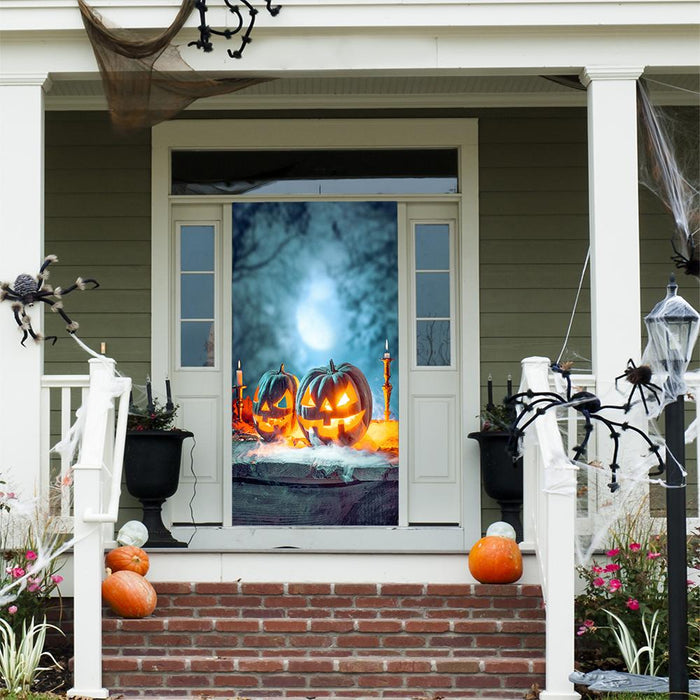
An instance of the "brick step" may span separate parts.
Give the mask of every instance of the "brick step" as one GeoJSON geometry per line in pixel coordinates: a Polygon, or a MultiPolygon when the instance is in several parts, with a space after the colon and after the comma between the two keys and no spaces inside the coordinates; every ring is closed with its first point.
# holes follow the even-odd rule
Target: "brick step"
{"type": "Polygon", "coordinates": [[[542,684],[544,667],[544,614],[540,587],[528,585],[321,583],[238,582],[214,583],[155,583],[159,601],[153,616],[138,620],[118,619],[106,610],[103,622],[103,652],[105,656],[105,684],[114,694],[171,697],[206,696],[264,698],[385,698],[421,700],[440,695],[446,698],[492,697],[521,699],[534,683],[542,684]]]}
{"type": "Polygon", "coordinates": [[[437,695],[447,698],[485,697],[520,698],[535,684],[544,685],[544,663],[541,659],[479,655],[449,658],[438,656],[382,656],[352,657],[333,655],[280,658],[254,658],[233,653],[229,655],[107,655],[103,657],[104,683],[124,696],[187,697],[202,695],[213,697],[233,697],[236,693],[247,698],[281,697],[286,698],[384,698],[419,700],[437,695]]]}
{"type": "Polygon", "coordinates": [[[241,656],[300,656],[321,650],[332,650],[337,655],[370,655],[461,656],[468,652],[498,650],[501,655],[532,657],[542,656],[544,647],[544,620],[458,619],[454,620],[396,619],[338,619],[270,618],[260,619],[180,617],[154,617],[132,620],[111,617],[103,620],[103,646],[107,654],[127,648],[138,654],[158,653],[177,656],[237,654],[241,656]]]}

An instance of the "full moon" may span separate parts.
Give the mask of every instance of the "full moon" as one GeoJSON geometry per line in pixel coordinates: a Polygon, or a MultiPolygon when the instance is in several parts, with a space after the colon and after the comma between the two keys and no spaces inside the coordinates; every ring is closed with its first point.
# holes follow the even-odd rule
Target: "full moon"
{"type": "Polygon", "coordinates": [[[297,328],[303,342],[311,348],[318,350],[327,350],[332,346],[334,338],[333,330],[328,320],[323,312],[313,305],[300,305],[296,311],[297,328]]]}
{"type": "Polygon", "coordinates": [[[296,312],[297,329],[303,342],[309,347],[316,350],[327,350],[331,348],[335,339],[335,334],[332,321],[337,305],[334,298],[334,291],[332,282],[326,278],[319,278],[310,285],[306,299],[300,302],[296,312]]]}

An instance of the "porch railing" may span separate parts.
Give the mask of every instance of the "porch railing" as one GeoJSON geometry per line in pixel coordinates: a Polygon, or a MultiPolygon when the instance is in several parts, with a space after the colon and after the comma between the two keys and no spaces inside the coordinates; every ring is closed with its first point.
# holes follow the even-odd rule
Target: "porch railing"
{"type": "Polygon", "coordinates": [[[86,375],[44,375],[41,379],[41,454],[40,491],[43,503],[48,504],[52,516],[60,518],[66,531],[73,531],[72,513],[72,460],[68,453],[52,454],[51,449],[56,443],[66,441],[75,418],[76,411],[84,404],[87,397],[90,377],[86,375]]]}
{"type": "Polygon", "coordinates": [[[64,484],[72,479],[72,508],[69,488],[62,488],[60,502],[51,504],[69,526],[71,519],[74,538],[73,552],[74,578],[74,684],[68,696],[107,698],[109,693],[102,685],[102,613],[101,590],[105,541],[113,539],[113,527],[117,519],[121,486],[122,468],[131,380],[116,376],[114,361],[108,357],[89,360],[90,376],[46,376],[42,378],[43,443],[45,447],[41,482],[45,495],[50,498],[52,484],[57,480],[64,484]],[[66,448],[61,453],[59,467],[51,465],[48,447],[56,436],[56,419],[52,430],[52,394],[57,390],[61,393],[58,414],[58,432],[66,448]],[[79,449],[77,461],[71,468],[73,442],[79,449]]]}
{"type": "MultiPolygon", "coordinates": [[[[568,678],[574,667],[574,618],[575,568],[574,545],[577,490],[577,469],[567,457],[554,413],[552,410],[538,418],[525,433],[523,449],[525,469],[524,489],[525,539],[534,545],[539,563],[546,616],[546,683],[540,697],[549,700],[573,700],[579,697],[568,678]]],[[[522,374],[521,391],[550,392],[549,370],[550,362],[547,358],[533,357],[522,360],[522,374]]],[[[571,432],[575,434],[575,423],[571,432]]]]}

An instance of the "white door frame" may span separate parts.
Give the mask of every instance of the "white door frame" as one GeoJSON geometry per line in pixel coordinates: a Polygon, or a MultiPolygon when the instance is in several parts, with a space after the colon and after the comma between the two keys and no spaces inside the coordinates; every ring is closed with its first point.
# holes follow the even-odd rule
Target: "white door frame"
{"type": "MultiPolygon", "coordinates": [[[[376,549],[461,550],[480,536],[480,478],[478,466],[478,447],[465,438],[468,432],[477,428],[479,409],[478,147],[476,119],[374,119],[278,120],[256,120],[171,121],[154,127],[152,137],[152,375],[167,375],[173,364],[175,331],[173,314],[166,312],[172,292],[174,264],[172,238],[171,203],[229,205],[233,198],[214,196],[170,196],[170,154],[173,149],[252,150],[375,148],[454,148],[458,149],[460,192],[455,195],[386,197],[395,201],[417,202],[456,201],[459,207],[458,240],[460,298],[457,306],[461,336],[457,345],[461,369],[460,416],[462,512],[459,525],[452,527],[407,527],[404,514],[400,527],[372,528],[372,537],[366,537],[368,528],[358,528],[365,534],[358,538],[357,528],[263,528],[219,528],[198,539],[196,545],[217,548],[249,548],[262,549],[290,545],[313,549],[357,550],[376,549]]],[[[230,487],[224,478],[222,482],[222,505],[224,514],[230,509],[230,487]]],[[[223,429],[222,446],[225,454],[231,436],[223,429]]],[[[230,356],[223,352],[221,358],[224,367],[230,367],[230,356]]],[[[404,436],[400,449],[404,454],[407,446],[404,436]]],[[[225,477],[224,461],[219,467],[225,477]]]]}

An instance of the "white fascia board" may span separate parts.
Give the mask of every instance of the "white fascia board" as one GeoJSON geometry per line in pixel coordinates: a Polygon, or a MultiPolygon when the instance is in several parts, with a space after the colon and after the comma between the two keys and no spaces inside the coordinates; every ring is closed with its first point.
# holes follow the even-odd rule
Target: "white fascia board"
{"type": "MultiPolygon", "coordinates": [[[[216,43],[214,52],[206,53],[182,46],[183,57],[196,70],[226,74],[227,78],[237,75],[269,77],[324,77],[358,75],[515,75],[578,74],[583,67],[597,65],[644,65],[649,72],[698,72],[698,27],[673,27],[599,28],[513,28],[454,29],[441,35],[403,31],[369,32],[361,31],[260,34],[240,62],[227,56],[225,39],[216,43]]],[[[0,61],[3,73],[37,73],[95,75],[98,67],[84,32],[71,36],[39,32],[30,34],[0,32],[0,61]]]]}
{"type": "MultiPolygon", "coordinates": [[[[547,2],[540,0],[492,0],[480,2],[417,0],[413,2],[402,0],[336,2],[329,0],[310,2],[282,0],[283,11],[273,19],[261,6],[256,21],[255,35],[267,32],[276,33],[309,29],[328,30],[361,28],[368,31],[376,29],[418,29],[428,32],[456,27],[541,26],[600,26],[697,25],[699,19],[696,0],[656,0],[645,2],[641,0],[582,2],[578,0],[547,2]]],[[[0,26],[5,31],[61,31],[83,29],[80,13],[74,0],[4,0],[0,5],[0,26]]],[[[141,2],[137,0],[103,0],[91,4],[109,23],[126,28],[163,28],[171,23],[179,7],[179,2],[172,0],[141,2]]],[[[220,0],[210,0],[207,19],[211,27],[235,27],[235,19],[220,0]]],[[[198,13],[194,10],[185,27],[196,28],[199,22],[198,13]]]]}

